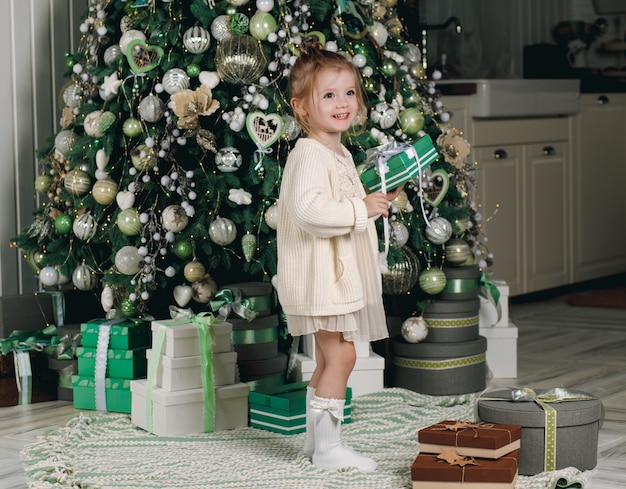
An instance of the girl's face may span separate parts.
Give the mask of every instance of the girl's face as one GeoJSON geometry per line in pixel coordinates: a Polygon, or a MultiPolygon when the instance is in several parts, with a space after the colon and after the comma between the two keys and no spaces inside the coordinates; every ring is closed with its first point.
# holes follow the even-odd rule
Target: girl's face
{"type": "Polygon", "coordinates": [[[342,70],[324,69],[318,73],[310,98],[303,103],[299,110],[304,111],[303,115],[307,116],[310,127],[310,136],[318,139],[323,142],[331,138],[335,138],[350,128],[357,114],[359,107],[357,95],[355,75],[352,71],[343,69],[342,70]]]}

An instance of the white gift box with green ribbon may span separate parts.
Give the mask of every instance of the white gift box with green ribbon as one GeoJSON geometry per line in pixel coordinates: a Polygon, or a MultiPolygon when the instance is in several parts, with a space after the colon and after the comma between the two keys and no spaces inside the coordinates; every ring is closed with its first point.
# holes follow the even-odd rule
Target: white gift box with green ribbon
{"type": "Polygon", "coordinates": [[[386,145],[368,150],[368,161],[370,166],[360,174],[360,179],[371,192],[382,190],[382,182],[379,167],[379,158],[387,160],[381,164],[384,171],[385,184],[386,190],[390,190],[419,176],[419,172],[429,167],[439,156],[430,137],[426,135],[419,139],[403,145],[392,147],[386,145]]]}

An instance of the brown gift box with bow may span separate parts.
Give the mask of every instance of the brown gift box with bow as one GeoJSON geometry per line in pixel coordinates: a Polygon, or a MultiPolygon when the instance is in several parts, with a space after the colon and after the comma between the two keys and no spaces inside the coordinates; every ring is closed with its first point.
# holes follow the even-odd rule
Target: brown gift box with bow
{"type": "Polygon", "coordinates": [[[440,455],[419,453],[411,467],[411,476],[413,489],[440,489],[465,488],[513,489],[516,483],[519,451],[516,450],[497,460],[489,459],[476,459],[459,455],[454,448],[446,449],[440,455]]]}
{"type": "Polygon", "coordinates": [[[462,421],[445,420],[418,431],[418,440],[420,444],[420,453],[441,453],[442,448],[454,448],[459,455],[496,459],[520,448],[521,430],[521,425],[511,425],[462,421]]]}

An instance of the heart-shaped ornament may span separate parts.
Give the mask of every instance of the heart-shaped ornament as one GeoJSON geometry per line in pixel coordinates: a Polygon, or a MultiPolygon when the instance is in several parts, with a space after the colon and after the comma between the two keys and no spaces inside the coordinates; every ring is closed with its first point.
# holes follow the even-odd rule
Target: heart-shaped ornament
{"type": "Polygon", "coordinates": [[[135,39],[130,41],[126,50],[126,56],[131,69],[135,74],[145,73],[157,67],[158,66],[163,55],[163,49],[158,46],[151,46],[140,39],[135,39]]]}
{"type": "Polygon", "coordinates": [[[432,171],[429,183],[423,191],[424,201],[433,207],[438,207],[445,197],[449,188],[449,175],[445,170],[441,169],[432,171]]]}
{"type": "Polygon", "coordinates": [[[193,290],[191,286],[185,285],[179,285],[174,287],[173,294],[174,299],[180,308],[185,307],[189,303],[193,296],[193,290]]]}
{"type": "Polygon", "coordinates": [[[124,210],[129,208],[134,205],[135,197],[133,192],[127,191],[121,191],[116,194],[116,201],[120,209],[124,210]]]}
{"type": "Polygon", "coordinates": [[[275,113],[269,114],[265,114],[261,112],[252,112],[247,115],[246,120],[246,124],[247,132],[255,143],[262,149],[268,148],[279,139],[283,131],[284,122],[281,116],[275,113]]]}

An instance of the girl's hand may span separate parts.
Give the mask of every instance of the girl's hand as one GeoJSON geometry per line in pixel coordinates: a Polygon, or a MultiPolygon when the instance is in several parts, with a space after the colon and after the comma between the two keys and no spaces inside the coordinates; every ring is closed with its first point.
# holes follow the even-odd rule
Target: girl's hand
{"type": "Polygon", "coordinates": [[[363,200],[366,206],[368,218],[376,217],[380,215],[387,217],[389,213],[388,208],[389,207],[388,194],[386,195],[381,192],[375,192],[373,193],[367,194],[363,200]]]}
{"type": "Polygon", "coordinates": [[[405,184],[403,183],[397,187],[392,190],[387,192],[387,199],[390,201],[395,199],[400,193],[403,189],[405,184]]]}

